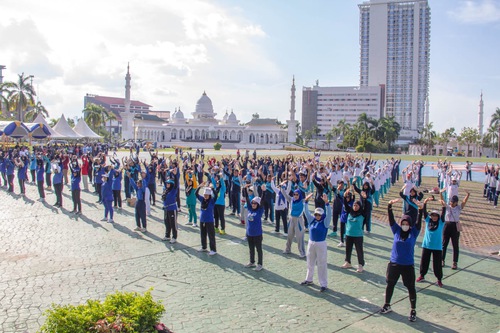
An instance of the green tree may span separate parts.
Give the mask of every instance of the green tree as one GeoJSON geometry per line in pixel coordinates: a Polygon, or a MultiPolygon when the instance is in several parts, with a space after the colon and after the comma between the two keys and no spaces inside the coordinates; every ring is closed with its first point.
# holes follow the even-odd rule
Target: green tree
{"type": "Polygon", "coordinates": [[[426,148],[426,154],[430,154],[431,150],[434,145],[434,140],[437,134],[436,133],[433,129],[433,124],[434,123],[430,122],[428,124],[424,126],[422,130],[420,132],[422,143],[426,148]]]}
{"type": "Polygon", "coordinates": [[[48,112],[45,107],[44,107],[40,101],[38,101],[33,107],[28,110],[25,116],[25,121],[30,122],[34,121],[36,117],[40,114],[45,118],[48,118],[49,116],[48,112]]]}
{"type": "Polygon", "coordinates": [[[8,96],[9,91],[6,86],[3,82],[0,86],[0,113],[3,117],[7,117],[8,116],[9,106],[9,101],[7,96],[8,96]]]}
{"type": "MultiPolygon", "coordinates": [[[[497,129],[498,133],[498,137],[500,137],[500,108],[497,107],[494,114],[492,115],[490,123],[490,127],[493,126],[497,129]]],[[[500,140],[496,141],[498,142],[497,151],[499,157],[500,155],[500,140]]]]}
{"type": "Polygon", "coordinates": [[[313,136],[313,134],[312,130],[306,130],[304,133],[303,138],[304,142],[304,145],[308,146],[306,145],[309,143],[313,136]]]}
{"type": "Polygon", "coordinates": [[[104,107],[97,105],[93,103],[88,103],[83,111],[84,116],[84,120],[88,123],[95,132],[99,132],[100,127],[105,124],[106,119],[108,111],[104,107]]]}
{"type": "Polygon", "coordinates": [[[325,138],[326,136],[326,141],[328,145],[328,150],[330,150],[330,145],[331,141],[334,136],[334,133],[332,132],[333,128],[332,130],[326,133],[325,138]]]}
{"type": "Polygon", "coordinates": [[[252,119],[259,119],[260,117],[259,113],[256,113],[252,114],[252,119]]]}
{"type": "Polygon", "coordinates": [[[7,96],[9,108],[13,111],[15,110],[17,114],[17,119],[20,121],[24,121],[24,112],[28,107],[34,105],[34,97],[36,94],[30,82],[33,76],[24,76],[24,72],[20,75],[18,75],[18,82],[6,82],[2,84],[8,92],[7,96]]]}
{"type": "Polygon", "coordinates": [[[59,121],[56,119],[52,118],[48,120],[48,125],[53,128],[57,123],[59,121]]]}
{"type": "Polygon", "coordinates": [[[321,131],[320,130],[318,126],[316,125],[314,125],[311,130],[313,136],[315,141],[315,149],[316,149],[318,137],[321,131]]]}
{"type": "Polygon", "coordinates": [[[467,145],[467,151],[466,156],[469,157],[469,152],[471,143],[472,144],[477,144],[481,138],[477,129],[478,128],[464,127],[461,132],[459,136],[459,141],[467,145]]]}
{"type": "Polygon", "coordinates": [[[499,135],[497,127],[496,128],[494,124],[489,126],[487,130],[487,131],[483,137],[483,140],[482,145],[490,148],[494,150],[498,147],[498,141],[499,135]]]}

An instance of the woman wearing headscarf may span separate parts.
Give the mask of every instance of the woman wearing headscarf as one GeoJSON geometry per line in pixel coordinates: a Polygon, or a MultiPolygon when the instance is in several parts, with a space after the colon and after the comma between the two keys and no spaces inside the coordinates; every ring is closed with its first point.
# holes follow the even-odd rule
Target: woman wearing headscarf
{"type": "MultiPolygon", "coordinates": [[[[285,254],[291,254],[291,246],[295,237],[295,239],[298,245],[299,257],[303,258],[306,257],[304,239],[305,229],[303,217],[304,203],[304,199],[303,192],[299,189],[294,190],[292,198],[282,187],[281,191],[289,203],[290,207],[290,216],[288,226],[288,233],[285,251],[282,252],[285,254]]],[[[284,182],[280,185],[282,186],[286,185],[286,182],[284,182]]]]}
{"type": "MultiPolygon", "coordinates": [[[[437,284],[439,287],[443,287],[442,280],[443,275],[442,268],[442,249],[444,221],[445,207],[442,208],[441,217],[437,210],[433,210],[429,214],[426,209],[426,202],[424,202],[423,208],[423,215],[425,219],[425,234],[422,243],[422,252],[420,266],[420,275],[415,282],[421,282],[425,280],[425,275],[427,274],[430,262],[431,254],[433,258],[433,270],[437,280],[437,284]]],[[[442,204],[445,202],[441,200],[442,204]]]]}
{"type": "Polygon", "coordinates": [[[318,272],[318,278],[320,285],[320,292],[325,292],[328,286],[327,271],[327,247],[326,238],[331,220],[331,207],[330,207],[327,194],[323,194],[322,199],[325,205],[324,209],[320,207],[316,207],[314,211],[314,217],[306,206],[309,199],[313,194],[311,193],[305,199],[306,204],[304,208],[304,212],[305,216],[308,221],[309,231],[309,240],[307,250],[307,268],[306,279],[300,285],[309,285],[313,283],[314,268],[317,266],[318,272]]]}
{"type": "MultiPolygon", "coordinates": [[[[263,259],[262,242],[263,238],[262,221],[262,216],[264,212],[264,209],[261,205],[261,197],[255,197],[251,199],[247,197],[247,202],[251,202],[250,203],[247,210],[248,211],[246,221],[246,236],[249,248],[250,260],[248,264],[244,267],[255,267],[255,271],[261,271],[263,268],[263,259]],[[255,262],[255,250],[257,250],[258,258],[256,266],[255,262]]],[[[263,195],[266,196],[266,189],[265,185],[262,185],[263,195]]]]}
{"type": "Polygon", "coordinates": [[[460,231],[459,229],[460,215],[468,200],[470,193],[466,190],[466,195],[461,204],[458,204],[459,200],[457,195],[452,196],[449,204],[446,204],[443,199],[441,202],[445,210],[445,224],[443,230],[442,257],[442,266],[444,266],[447,249],[450,240],[451,238],[453,249],[453,263],[451,267],[454,270],[456,270],[458,261],[459,253],[459,243],[460,231]]]}
{"type": "MultiPolygon", "coordinates": [[[[408,291],[411,308],[408,320],[414,322],[416,319],[416,297],[414,259],[414,249],[416,241],[421,229],[422,214],[418,214],[418,220],[415,225],[411,216],[405,214],[401,216],[399,224],[396,223],[392,207],[393,204],[399,201],[399,198],[388,202],[388,216],[391,229],[394,237],[390,260],[387,267],[386,278],[387,283],[385,297],[385,302],[383,306],[380,310],[380,314],[386,314],[392,311],[390,305],[395,286],[401,276],[404,284],[408,291]]],[[[414,204],[418,204],[415,198],[414,204]]]]}
{"type": "Polygon", "coordinates": [[[176,200],[177,194],[177,178],[174,173],[173,178],[169,178],[165,183],[165,187],[164,191],[162,195],[163,208],[164,212],[164,223],[166,228],[165,237],[161,240],[165,241],[169,241],[172,245],[177,242],[177,211],[178,209],[176,200]],[[172,239],[170,236],[172,233],[172,239]]]}
{"type": "MultiPolygon", "coordinates": [[[[365,216],[363,206],[363,202],[359,200],[355,201],[351,207],[344,198],[344,208],[347,214],[346,231],[346,250],[345,263],[340,267],[345,269],[352,267],[351,262],[352,249],[355,245],[358,259],[358,265],[357,272],[360,273],[364,271],[363,267],[365,264],[363,246],[363,223],[365,216]]],[[[350,193],[350,188],[344,193],[345,199],[350,193]]]]}
{"type": "MultiPolygon", "coordinates": [[[[207,237],[208,235],[210,250],[209,255],[213,256],[217,254],[216,247],[215,233],[214,222],[214,213],[215,203],[218,196],[218,191],[214,194],[211,188],[209,187],[204,188],[203,196],[198,195],[201,189],[201,185],[196,191],[197,199],[201,202],[200,224],[201,248],[197,251],[202,252],[208,252],[207,247],[207,237]]],[[[207,186],[209,183],[207,181],[207,186]]]]}

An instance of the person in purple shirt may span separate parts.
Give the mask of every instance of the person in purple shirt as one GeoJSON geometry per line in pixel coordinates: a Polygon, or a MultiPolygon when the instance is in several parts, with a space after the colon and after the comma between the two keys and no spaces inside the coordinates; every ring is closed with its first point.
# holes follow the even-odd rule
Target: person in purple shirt
{"type": "Polygon", "coordinates": [[[36,172],[37,186],[40,198],[39,200],[40,202],[44,202],[45,200],[44,181],[45,170],[44,166],[45,164],[41,154],[40,154],[38,155],[37,156],[37,163],[36,172]]]}
{"type": "MultiPolygon", "coordinates": [[[[392,311],[390,304],[395,286],[401,275],[404,284],[408,290],[411,307],[410,314],[408,320],[412,322],[416,321],[416,295],[415,280],[414,257],[414,249],[416,241],[421,229],[422,212],[420,209],[416,224],[414,226],[411,216],[407,215],[402,215],[399,224],[396,223],[392,209],[392,205],[400,200],[396,199],[388,202],[388,215],[389,221],[394,237],[390,260],[387,268],[386,279],[387,284],[385,296],[385,303],[379,312],[382,314],[386,314],[392,311]]],[[[420,207],[420,203],[414,198],[414,204],[420,207]]],[[[427,198],[424,203],[433,198],[427,198]]]]}
{"type": "Polygon", "coordinates": [[[112,179],[107,171],[102,177],[101,195],[103,204],[105,209],[104,212],[104,218],[100,221],[106,222],[113,223],[113,217],[114,213],[113,206],[113,198],[112,183],[112,179]],[[109,213],[109,219],[107,218],[109,213]]]}
{"type": "MultiPolygon", "coordinates": [[[[250,260],[248,264],[244,267],[255,267],[255,271],[261,271],[263,268],[263,258],[262,243],[263,237],[262,220],[262,216],[264,212],[264,208],[261,204],[262,198],[256,197],[250,200],[247,193],[246,201],[251,203],[247,208],[246,229],[246,236],[249,248],[250,260]],[[255,265],[255,249],[258,255],[257,265],[255,265]]],[[[266,189],[265,185],[262,185],[263,197],[266,197],[266,189]]]]}
{"type": "Polygon", "coordinates": [[[78,214],[78,215],[82,214],[81,209],[81,202],[80,195],[81,190],[80,186],[81,178],[81,171],[79,166],[76,162],[76,164],[71,164],[69,165],[71,172],[71,189],[73,204],[73,208],[74,206],[72,213],[78,214]]]}

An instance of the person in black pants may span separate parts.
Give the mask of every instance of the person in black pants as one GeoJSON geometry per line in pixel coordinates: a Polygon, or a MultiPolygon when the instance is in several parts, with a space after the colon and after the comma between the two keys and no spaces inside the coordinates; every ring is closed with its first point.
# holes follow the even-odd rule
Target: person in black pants
{"type": "MultiPolygon", "coordinates": [[[[458,261],[459,253],[459,236],[460,238],[459,221],[460,215],[462,210],[465,206],[470,194],[467,190],[466,195],[461,204],[462,205],[458,205],[458,198],[456,195],[451,198],[450,203],[444,206],[446,210],[445,215],[445,223],[443,231],[443,241],[442,245],[443,249],[442,258],[442,266],[444,266],[447,249],[450,240],[451,238],[453,249],[453,263],[451,267],[454,270],[456,270],[458,261]]],[[[443,199],[441,202],[444,203],[443,199]]]]}
{"type": "MultiPolygon", "coordinates": [[[[388,216],[394,239],[389,263],[387,267],[386,278],[387,285],[385,296],[385,303],[379,312],[382,314],[386,314],[392,311],[390,305],[395,286],[401,276],[404,284],[407,288],[409,296],[411,308],[410,314],[408,318],[412,322],[416,321],[416,299],[417,297],[415,285],[414,250],[416,241],[421,229],[422,210],[418,216],[418,220],[414,226],[412,219],[409,215],[402,215],[399,226],[395,220],[392,208],[393,204],[399,201],[399,198],[388,202],[388,216]]],[[[413,203],[417,204],[416,199],[413,203]]]]}
{"type": "MultiPolygon", "coordinates": [[[[332,237],[337,237],[338,226],[338,222],[341,215],[343,209],[344,189],[344,180],[338,180],[336,188],[332,186],[332,190],[334,197],[332,213],[333,231],[328,235],[332,237]]],[[[342,244],[343,242],[343,236],[342,238],[342,244]]]]}
{"type": "MultiPolygon", "coordinates": [[[[136,191],[137,199],[135,206],[135,218],[137,227],[133,231],[138,231],[147,232],[146,210],[145,199],[145,187],[142,180],[138,180],[135,183],[132,178],[130,182],[131,185],[134,189],[136,191]],[[140,226],[142,222],[142,227],[140,226]]],[[[130,173],[128,173],[131,179],[130,173]]]]}

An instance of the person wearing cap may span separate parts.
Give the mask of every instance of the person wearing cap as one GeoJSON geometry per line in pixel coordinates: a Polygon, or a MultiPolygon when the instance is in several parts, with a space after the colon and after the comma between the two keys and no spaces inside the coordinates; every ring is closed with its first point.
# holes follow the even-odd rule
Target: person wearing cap
{"type": "Polygon", "coordinates": [[[81,201],[80,194],[81,191],[80,186],[81,176],[81,172],[80,168],[77,163],[73,165],[69,165],[71,172],[71,178],[70,176],[71,182],[71,190],[73,205],[73,209],[72,213],[78,214],[82,214],[81,201]]]}
{"type": "Polygon", "coordinates": [[[317,266],[318,274],[318,278],[320,285],[320,292],[325,292],[328,286],[327,271],[327,247],[326,238],[331,218],[331,207],[329,203],[327,194],[323,194],[322,199],[325,204],[325,208],[316,207],[314,211],[314,216],[312,215],[307,206],[308,199],[314,194],[310,193],[305,199],[304,213],[309,225],[309,238],[307,250],[307,271],[305,280],[300,285],[308,285],[313,284],[314,267],[317,266]]]}
{"type": "Polygon", "coordinates": [[[291,246],[294,239],[295,239],[298,245],[299,255],[300,259],[306,257],[304,239],[305,229],[303,217],[304,205],[304,199],[303,192],[299,189],[294,190],[292,198],[282,187],[287,184],[284,181],[281,185],[281,191],[289,203],[290,209],[290,216],[288,226],[288,233],[286,245],[285,250],[282,252],[285,254],[291,254],[291,246]]]}
{"type": "MultiPolygon", "coordinates": [[[[408,319],[413,322],[416,320],[416,299],[417,297],[415,285],[414,252],[416,241],[421,229],[422,214],[418,214],[418,221],[413,221],[411,216],[404,214],[402,215],[397,225],[392,208],[393,204],[399,201],[399,198],[388,202],[388,216],[391,229],[394,236],[390,259],[386,272],[386,283],[385,302],[379,313],[386,314],[392,311],[390,304],[395,286],[401,276],[404,284],[408,291],[411,308],[408,319]]],[[[418,204],[416,200],[413,203],[418,204]]]]}
{"type": "Polygon", "coordinates": [[[111,178],[107,169],[106,171],[102,176],[101,196],[104,207],[104,218],[100,221],[106,222],[113,223],[113,217],[114,213],[113,206],[113,199],[112,180],[112,176],[111,178]],[[109,213],[109,219],[107,218],[109,213]]]}
{"type": "Polygon", "coordinates": [[[161,240],[166,241],[170,241],[171,245],[177,242],[177,211],[178,209],[176,200],[178,187],[177,183],[176,170],[173,170],[173,178],[169,178],[165,183],[165,187],[164,191],[162,195],[163,208],[164,212],[164,223],[166,228],[165,237],[161,240]],[[170,236],[172,232],[172,239],[170,236]]]}
{"type": "Polygon", "coordinates": [[[98,195],[98,200],[96,203],[102,204],[102,185],[103,181],[102,179],[105,172],[105,170],[103,166],[101,166],[99,157],[98,159],[97,157],[94,162],[94,182],[96,191],[98,195]]]}
{"type": "Polygon", "coordinates": [[[351,261],[352,249],[355,245],[358,259],[358,265],[357,272],[359,273],[363,272],[365,263],[364,259],[363,242],[363,224],[365,213],[364,215],[363,203],[364,199],[355,201],[351,207],[346,198],[352,193],[349,188],[344,194],[344,208],[347,214],[346,231],[346,252],[345,261],[341,268],[345,269],[352,268],[351,261]]]}
{"type": "Polygon", "coordinates": [[[451,267],[455,271],[457,268],[458,261],[459,255],[459,242],[460,232],[459,228],[460,216],[461,212],[466,205],[468,199],[470,195],[470,192],[466,191],[466,195],[461,204],[458,204],[459,200],[457,194],[451,197],[450,203],[446,204],[442,199],[441,204],[443,205],[443,209],[445,209],[445,224],[443,230],[442,253],[442,266],[446,265],[445,264],[445,260],[447,249],[450,240],[451,238],[453,249],[453,263],[451,267]]]}
{"type": "Polygon", "coordinates": [[[415,282],[423,282],[428,271],[430,262],[431,254],[433,258],[433,272],[437,279],[437,284],[439,287],[443,287],[442,280],[443,275],[442,268],[442,245],[444,221],[445,207],[443,207],[441,215],[436,209],[428,213],[426,209],[426,202],[425,200],[422,208],[422,213],[425,219],[425,232],[422,244],[422,250],[420,266],[420,275],[415,282]]]}
{"type": "MultiPolygon", "coordinates": [[[[250,262],[244,267],[255,267],[255,271],[261,271],[263,268],[263,259],[262,242],[263,238],[262,221],[262,216],[264,212],[264,209],[261,205],[261,197],[255,197],[251,199],[247,197],[247,202],[250,202],[246,219],[246,236],[249,248],[250,262]],[[256,266],[255,262],[255,250],[257,250],[258,257],[256,266]]],[[[265,188],[265,185],[262,185],[263,195],[267,195],[265,188]]]]}
{"type": "MultiPolygon", "coordinates": [[[[208,252],[207,247],[207,237],[208,235],[210,250],[209,255],[213,256],[217,254],[216,247],[215,231],[214,222],[214,213],[215,203],[217,198],[219,194],[217,191],[215,194],[209,186],[204,187],[203,196],[199,195],[199,193],[202,187],[200,186],[196,191],[196,198],[200,201],[201,205],[200,210],[200,227],[201,243],[201,247],[197,252],[208,252]]],[[[209,181],[204,184],[209,185],[209,181]]]]}

